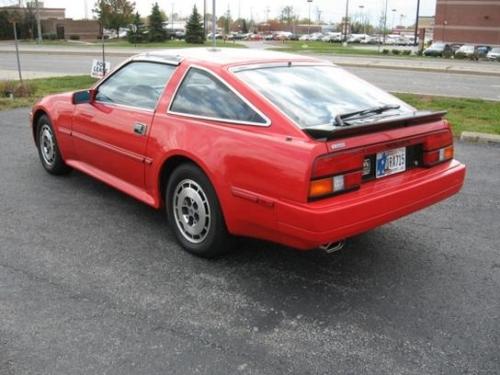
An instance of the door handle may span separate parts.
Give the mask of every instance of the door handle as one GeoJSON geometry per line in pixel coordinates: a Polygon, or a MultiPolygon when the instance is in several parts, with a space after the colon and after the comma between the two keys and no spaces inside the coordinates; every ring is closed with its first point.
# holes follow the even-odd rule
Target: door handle
{"type": "Polygon", "coordinates": [[[134,133],[140,135],[144,135],[146,132],[147,126],[145,124],[141,123],[135,123],[134,126],[134,133]]]}

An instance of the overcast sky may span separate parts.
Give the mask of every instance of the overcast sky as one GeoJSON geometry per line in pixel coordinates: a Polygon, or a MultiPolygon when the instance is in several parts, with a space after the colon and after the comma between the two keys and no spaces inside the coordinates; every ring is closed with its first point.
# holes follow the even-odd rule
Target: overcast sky
{"type": "MultiPolygon", "coordinates": [[[[266,7],[269,7],[269,18],[278,17],[281,8],[287,5],[292,5],[300,17],[308,18],[308,4],[306,0],[216,0],[217,15],[221,15],[230,7],[232,17],[237,18],[239,13],[242,17],[250,18],[252,14],[255,20],[263,22],[266,18],[266,7]]],[[[417,0],[388,0],[389,13],[388,20],[389,25],[394,21],[398,25],[402,19],[404,24],[414,24],[417,0]],[[397,11],[392,12],[393,8],[397,11]]],[[[321,20],[338,22],[345,12],[345,0],[314,0],[311,4],[311,19],[317,19],[317,10],[321,11],[321,20]]],[[[45,7],[65,7],[67,17],[74,18],[84,18],[86,7],[89,17],[93,17],[91,11],[96,0],[44,0],[45,7]]],[[[385,0],[350,0],[350,12],[354,14],[361,12],[359,5],[364,5],[363,11],[373,20],[377,20],[385,7],[385,0]]],[[[182,16],[187,16],[195,3],[201,11],[203,6],[203,0],[164,0],[158,1],[160,7],[169,15],[173,4],[174,11],[182,16]]],[[[142,16],[148,15],[154,0],[136,0],[136,8],[142,16]]],[[[435,0],[421,0],[421,15],[435,15],[435,0]]],[[[207,0],[207,12],[211,12],[212,0],[207,0]]]]}

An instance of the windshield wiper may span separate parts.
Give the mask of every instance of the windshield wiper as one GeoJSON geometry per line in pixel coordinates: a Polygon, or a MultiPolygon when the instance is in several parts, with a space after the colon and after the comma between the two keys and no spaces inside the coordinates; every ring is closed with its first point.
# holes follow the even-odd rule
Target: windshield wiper
{"type": "Polygon", "coordinates": [[[394,104],[389,104],[387,105],[379,106],[353,112],[336,115],[334,125],[340,127],[349,125],[344,120],[355,117],[364,117],[368,115],[375,114],[380,114],[387,111],[392,110],[400,109],[400,105],[394,104]]]}

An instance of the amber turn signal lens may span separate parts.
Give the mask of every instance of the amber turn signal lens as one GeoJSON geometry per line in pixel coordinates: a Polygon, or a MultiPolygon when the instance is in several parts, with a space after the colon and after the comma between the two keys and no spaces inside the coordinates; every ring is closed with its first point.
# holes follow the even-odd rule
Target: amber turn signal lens
{"type": "Polygon", "coordinates": [[[329,194],[331,194],[333,190],[333,179],[331,178],[327,178],[325,179],[315,180],[310,182],[309,193],[309,197],[314,198],[322,196],[329,194]]]}

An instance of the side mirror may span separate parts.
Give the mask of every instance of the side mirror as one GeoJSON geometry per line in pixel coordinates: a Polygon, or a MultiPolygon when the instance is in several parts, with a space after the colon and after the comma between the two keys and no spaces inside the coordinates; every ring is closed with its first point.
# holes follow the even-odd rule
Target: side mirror
{"type": "Polygon", "coordinates": [[[96,91],[95,89],[87,89],[89,90],[78,91],[73,93],[72,102],[74,104],[92,103],[95,99],[96,91]]]}

